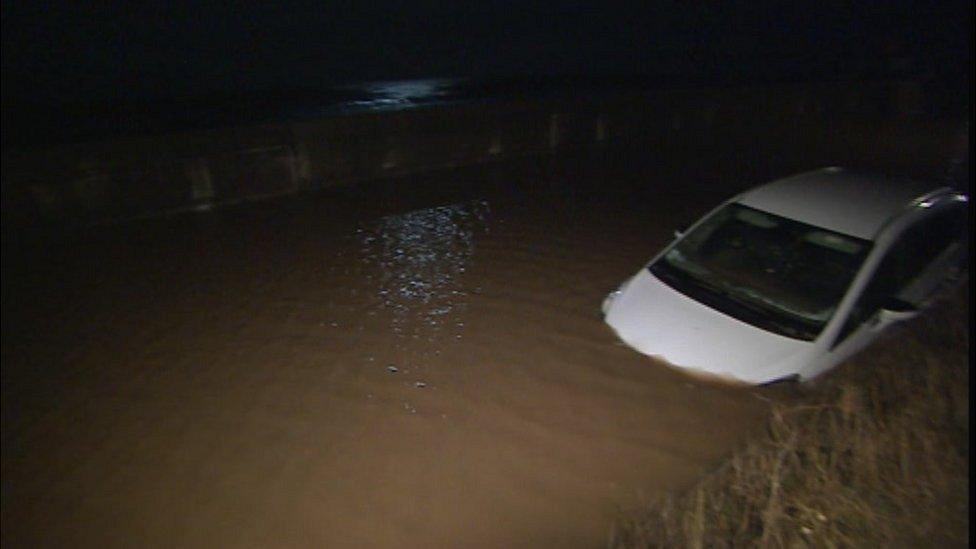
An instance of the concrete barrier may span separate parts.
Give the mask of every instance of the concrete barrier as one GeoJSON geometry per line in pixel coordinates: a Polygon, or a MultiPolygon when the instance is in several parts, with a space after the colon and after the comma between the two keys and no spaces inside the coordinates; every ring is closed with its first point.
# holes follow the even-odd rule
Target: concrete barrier
{"type": "Polygon", "coordinates": [[[957,122],[926,118],[920,110],[920,87],[904,82],[867,82],[715,88],[670,89],[595,100],[558,100],[448,105],[422,109],[338,116],[305,122],[221,129],[61,146],[44,150],[4,152],[2,160],[2,211],[4,227],[30,225],[40,222],[91,222],[148,215],[351,184],[360,181],[492,161],[517,156],[547,154],[624,142],[643,146],[663,163],[704,159],[710,162],[764,162],[787,171],[826,164],[849,164],[887,169],[936,170],[951,163],[950,153],[959,147],[957,122]]]}

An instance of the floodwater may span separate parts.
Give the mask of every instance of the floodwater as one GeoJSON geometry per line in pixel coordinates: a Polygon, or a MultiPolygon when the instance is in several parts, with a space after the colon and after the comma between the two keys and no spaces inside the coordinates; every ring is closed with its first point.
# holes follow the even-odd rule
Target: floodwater
{"type": "Polygon", "coordinates": [[[767,405],[752,391],[698,381],[620,345],[598,316],[600,299],[669,240],[672,231],[730,192],[702,189],[684,175],[639,181],[628,191],[609,192],[608,180],[631,170],[610,173],[597,161],[563,165],[531,160],[394,180],[355,189],[79,231],[70,236],[5,243],[3,295],[2,533],[4,546],[436,547],[597,546],[605,542],[615,514],[662,489],[683,487],[711,468],[763,420],[767,405]]]}

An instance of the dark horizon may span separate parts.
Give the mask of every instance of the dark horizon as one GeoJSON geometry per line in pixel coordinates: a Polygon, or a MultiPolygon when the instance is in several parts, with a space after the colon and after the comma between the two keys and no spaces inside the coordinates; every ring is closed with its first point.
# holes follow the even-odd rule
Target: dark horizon
{"type": "Polygon", "coordinates": [[[275,6],[243,4],[232,9],[205,2],[171,8],[149,2],[137,8],[119,3],[96,8],[62,3],[30,5],[3,0],[3,99],[4,145],[65,140],[65,126],[75,129],[79,139],[94,133],[79,128],[118,124],[115,133],[171,130],[145,119],[171,119],[177,127],[191,127],[195,118],[244,116],[273,120],[279,111],[327,107],[356,99],[364,83],[421,79],[453,79],[465,86],[466,97],[491,98],[691,85],[743,85],[770,82],[842,81],[911,79],[933,88],[944,108],[958,113],[970,103],[972,3],[893,2],[878,7],[824,5],[800,9],[768,2],[737,6],[665,6],[622,1],[593,10],[576,3],[405,5],[389,0],[353,7],[293,3],[275,6]]]}
{"type": "Polygon", "coordinates": [[[66,96],[88,101],[134,98],[194,97],[229,91],[260,93],[306,87],[319,89],[366,81],[447,78],[491,79],[540,75],[669,75],[691,77],[738,74],[745,79],[783,74],[835,75],[899,71],[939,77],[968,75],[971,56],[971,2],[924,3],[900,1],[877,7],[829,5],[799,9],[766,1],[742,6],[697,7],[618,2],[595,10],[571,3],[487,4],[473,3],[443,7],[428,2],[408,5],[386,0],[346,9],[293,2],[275,7],[244,3],[231,9],[204,2],[173,8],[149,2],[139,8],[121,3],[95,8],[59,4],[31,5],[3,0],[3,102],[62,102],[66,96]]]}

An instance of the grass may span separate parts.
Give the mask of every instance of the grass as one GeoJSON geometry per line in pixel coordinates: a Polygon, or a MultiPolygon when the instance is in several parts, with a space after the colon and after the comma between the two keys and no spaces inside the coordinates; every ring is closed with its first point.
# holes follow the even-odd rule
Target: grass
{"type": "Polygon", "coordinates": [[[704,478],[684,492],[660,496],[636,512],[625,514],[611,533],[610,547],[753,547],[968,546],[969,441],[969,291],[961,291],[915,321],[905,324],[795,398],[776,399],[764,429],[704,478]]]}

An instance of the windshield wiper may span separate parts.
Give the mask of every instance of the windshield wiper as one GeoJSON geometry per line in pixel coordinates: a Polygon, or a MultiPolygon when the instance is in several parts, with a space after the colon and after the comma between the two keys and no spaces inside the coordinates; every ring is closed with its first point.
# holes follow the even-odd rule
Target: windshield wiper
{"type": "Polygon", "coordinates": [[[808,330],[799,329],[795,326],[785,321],[770,309],[741,296],[721,285],[701,279],[688,272],[662,261],[663,265],[656,264],[651,266],[651,272],[676,287],[693,287],[712,296],[709,300],[698,298],[713,307],[721,308],[716,301],[720,300],[740,310],[740,314],[731,316],[744,316],[748,312],[749,323],[758,325],[768,330],[792,337],[809,340],[814,334],[808,330]]]}
{"type": "Polygon", "coordinates": [[[778,331],[786,333],[788,335],[805,338],[810,336],[810,332],[798,329],[792,325],[785,322],[771,310],[738,295],[733,291],[726,290],[721,294],[726,298],[742,308],[747,309],[751,312],[759,315],[762,320],[771,325],[778,331]]]}

